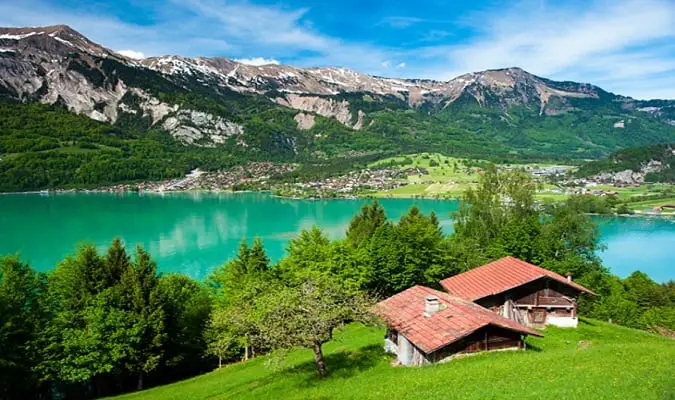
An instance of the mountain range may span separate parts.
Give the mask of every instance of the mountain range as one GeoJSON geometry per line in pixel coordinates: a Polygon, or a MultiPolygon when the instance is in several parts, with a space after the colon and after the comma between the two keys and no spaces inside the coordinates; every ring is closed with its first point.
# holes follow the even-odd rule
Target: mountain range
{"type": "MultiPolygon", "coordinates": [[[[301,161],[370,154],[434,150],[471,157],[522,159],[595,159],[623,147],[675,141],[675,100],[638,100],[610,93],[592,84],[552,81],[515,68],[468,73],[447,81],[384,78],[335,67],[300,68],[276,64],[253,66],[222,57],[192,58],[173,55],[136,60],[123,56],[92,41],[66,25],[33,28],[0,28],[0,99],[15,118],[28,109],[75,114],[77,121],[68,124],[83,124],[81,116],[113,127],[119,138],[166,137],[188,148],[216,149],[234,159],[265,158],[301,161]]],[[[28,132],[9,129],[8,120],[0,127],[0,153],[57,152],[83,141],[92,143],[90,150],[104,150],[99,139],[82,138],[66,141],[54,133],[45,135],[53,145],[44,151],[27,145],[25,151],[11,151],[19,140],[47,140],[43,134],[31,138],[28,132]]]]}

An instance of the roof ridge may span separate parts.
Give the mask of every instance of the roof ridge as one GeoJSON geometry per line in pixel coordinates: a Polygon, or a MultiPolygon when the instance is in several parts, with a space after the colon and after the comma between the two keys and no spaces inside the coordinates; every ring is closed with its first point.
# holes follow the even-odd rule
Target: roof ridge
{"type": "Polygon", "coordinates": [[[443,288],[454,295],[462,297],[472,301],[509,290],[524,284],[546,277],[583,292],[595,295],[595,293],[581,285],[566,278],[558,273],[509,255],[453,276],[444,279],[439,282],[443,288]]]}

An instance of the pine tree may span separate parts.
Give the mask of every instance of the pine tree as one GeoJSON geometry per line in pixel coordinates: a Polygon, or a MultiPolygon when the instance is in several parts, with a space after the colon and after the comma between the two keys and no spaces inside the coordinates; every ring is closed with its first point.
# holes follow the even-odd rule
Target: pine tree
{"type": "Polygon", "coordinates": [[[237,255],[234,260],[228,263],[228,273],[232,279],[243,279],[247,273],[247,269],[250,255],[251,251],[245,238],[243,238],[240,243],[239,249],[237,255]]]}
{"type": "Polygon", "coordinates": [[[163,354],[162,346],[166,338],[164,326],[165,312],[163,302],[163,297],[159,288],[159,278],[156,271],[156,264],[145,250],[139,244],[135,261],[131,263],[122,276],[121,283],[122,305],[132,321],[136,335],[136,340],[130,343],[129,354],[126,364],[130,371],[138,374],[137,389],[142,389],[144,375],[156,369],[158,366],[163,354]]]}
{"type": "Polygon", "coordinates": [[[117,284],[121,279],[121,277],[124,272],[130,265],[130,259],[123,244],[119,238],[114,238],[107,252],[106,261],[106,273],[107,271],[106,283],[111,286],[117,284]]]}
{"type": "Polygon", "coordinates": [[[250,249],[246,263],[246,270],[247,274],[252,275],[259,275],[266,272],[268,270],[270,261],[266,254],[261,238],[255,238],[253,245],[250,249]]]}
{"type": "Polygon", "coordinates": [[[361,209],[360,213],[354,216],[350,223],[349,227],[346,233],[346,240],[353,245],[357,247],[369,241],[377,229],[386,223],[386,215],[384,209],[376,199],[369,205],[364,205],[361,209]]]}

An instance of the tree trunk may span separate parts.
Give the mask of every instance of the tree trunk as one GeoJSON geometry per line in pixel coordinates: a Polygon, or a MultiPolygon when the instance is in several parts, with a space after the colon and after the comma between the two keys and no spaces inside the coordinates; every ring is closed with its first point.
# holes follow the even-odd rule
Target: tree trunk
{"type": "Polygon", "coordinates": [[[137,389],[138,390],[142,390],[143,388],[143,371],[140,371],[138,376],[137,389]]]}
{"type": "Polygon", "coordinates": [[[222,366],[222,357],[220,356],[218,357],[219,361],[218,368],[220,369],[222,366]]]}
{"type": "Polygon", "coordinates": [[[247,346],[245,346],[244,362],[245,360],[246,362],[249,358],[249,347],[247,346]]]}
{"type": "Polygon", "coordinates": [[[101,394],[100,385],[96,376],[92,376],[91,382],[92,380],[92,386],[94,391],[97,398],[101,398],[101,394]]]}
{"type": "Polygon", "coordinates": [[[313,346],[314,356],[315,356],[315,360],[317,371],[320,377],[326,377],[327,373],[322,352],[322,344],[319,342],[315,342],[313,346]]]}

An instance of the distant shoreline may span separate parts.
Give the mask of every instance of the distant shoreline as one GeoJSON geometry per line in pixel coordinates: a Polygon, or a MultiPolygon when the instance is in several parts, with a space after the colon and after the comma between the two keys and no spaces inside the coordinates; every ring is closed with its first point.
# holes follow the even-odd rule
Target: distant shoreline
{"type": "MultiPolygon", "coordinates": [[[[384,199],[419,200],[456,201],[460,199],[459,197],[440,197],[436,198],[431,196],[381,196],[363,195],[349,196],[327,197],[310,197],[286,196],[275,194],[271,191],[267,190],[218,190],[198,189],[163,191],[148,190],[144,191],[136,191],[85,189],[64,189],[62,190],[36,191],[14,192],[0,192],[0,195],[43,195],[45,196],[63,194],[145,194],[155,195],[199,193],[202,194],[212,194],[227,193],[234,194],[255,193],[268,194],[270,197],[291,200],[311,200],[315,201],[326,200],[353,200],[384,199]]],[[[606,214],[588,213],[589,216],[628,217],[632,217],[636,218],[645,217],[675,218],[675,212],[671,213],[659,213],[648,211],[637,211],[633,214],[606,214]]]]}

